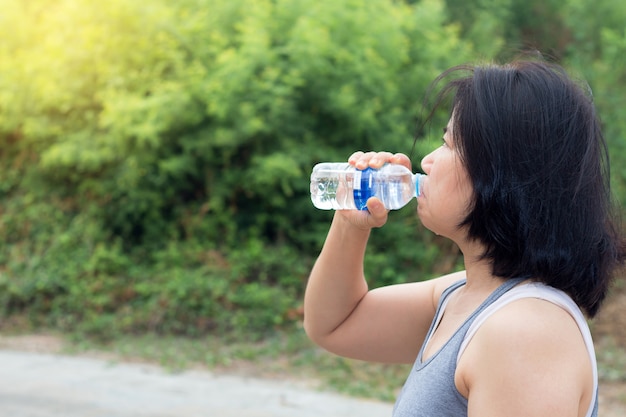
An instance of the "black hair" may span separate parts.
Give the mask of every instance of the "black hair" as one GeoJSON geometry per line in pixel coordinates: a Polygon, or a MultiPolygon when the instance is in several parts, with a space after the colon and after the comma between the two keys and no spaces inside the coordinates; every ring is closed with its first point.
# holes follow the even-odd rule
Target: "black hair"
{"type": "Polygon", "coordinates": [[[570,78],[561,66],[541,61],[520,60],[506,65],[459,66],[444,72],[434,83],[452,75],[461,74],[450,81],[441,89],[437,100],[438,105],[452,92],[452,127],[455,143],[473,185],[474,193],[467,216],[458,227],[467,227],[469,238],[482,242],[486,247],[483,258],[491,262],[493,275],[505,278],[523,277],[533,279],[564,291],[591,317],[595,315],[606,296],[614,269],[625,260],[626,246],[615,215],[610,188],[608,152],[589,87],[570,78]]]}

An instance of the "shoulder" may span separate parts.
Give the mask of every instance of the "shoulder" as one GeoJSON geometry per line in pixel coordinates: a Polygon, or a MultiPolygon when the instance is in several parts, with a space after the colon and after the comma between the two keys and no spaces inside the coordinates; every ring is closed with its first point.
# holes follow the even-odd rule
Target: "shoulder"
{"type": "Polygon", "coordinates": [[[507,304],[487,319],[476,333],[460,360],[457,374],[460,391],[465,391],[471,403],[480,408],[490,398],[500,398],[491,407],[501,407],[500,412],[509,415],[515,415],[508,407],[517,407],[519,415],[551,415],[544,410],[551,410],[552,415],[577,415],[579,403],[585,398],[589,397],[593,383],[592,366],[583,337],[575,320],[568,312],[551,302],[535,298],[523,298],[507,304]],[[576,410],[566,410],[576,404],[576,410]]]}
{"type": "Polygon", "coordinates": [[[536,298],[523,298],[514,301],[504,306],[485,321],[476,334],[477,340],[487,342],[496,347],[512,349],[511,354],[527,354],[540,353],[542,357],[547,355],[554,351],[561,352],[565,350],[572,351],[572,346],[579,346],[584,348],[584,342],[576,321],[567,311],[551,302],[536,298]]]}
{"type": "Polygon", "coordinates": [[[465,281],[466,277],[466,270],[460,271],[441,276],[441,277],[431,280],[433,303],[436,307],[438,305],[441,298],[444,292],[453,286],[460,283],[465,281]]]}

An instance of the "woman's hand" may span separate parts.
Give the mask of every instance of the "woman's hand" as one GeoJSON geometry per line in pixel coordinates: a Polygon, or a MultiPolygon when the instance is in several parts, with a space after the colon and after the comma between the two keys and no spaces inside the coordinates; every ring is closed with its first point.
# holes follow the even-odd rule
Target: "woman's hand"
{"type": "MultiPolygon", "coordinates": [[[[359,229],[368,230],[372,228],[381,227],[386,223],[388,215],[388,211],[377,197],[371,197],[367,202],[367,211],[355,210],[338,210],[337,215],[342,217],[346,221],[359,229]]],[[[359,170],[363,170],[369,167],[373,169],[379,169],[387,163],[404,165],[411,170],[411,164],[409,158],[405,155],[400,153],[394,154],[387,152],[363,152],[359,151],[354,153],[349,157],[348,162],[359,170]]]]}
{"type": "MultiPolygon", "coordinates": [[[[364,269],[364,259],[371,228],[383,226],[387,219],[387,211],[380,200],[373,197],[368,200],[367,205],[369,212],[357,210],[337,210],[322,250],[310,274],[304,298],[304,327],[311,340],[328,350],[339,355],[364,360],[389,363],[413,363],[432,321],[440,293],[462,276],[450,276],[441,281],[429,281],[389,286],[369,291],[364,269]]],[[[356,152],[349,159],[349,163],[359,169],[379,169],[386,163],[403,165],[410,169],[411,165],[407,155],[384,152],[356,152]]]]}

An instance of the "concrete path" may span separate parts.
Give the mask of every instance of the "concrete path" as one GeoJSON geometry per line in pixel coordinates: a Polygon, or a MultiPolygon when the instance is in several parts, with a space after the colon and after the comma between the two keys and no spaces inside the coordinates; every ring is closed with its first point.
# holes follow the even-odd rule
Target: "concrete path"
{"type": "Polygon", "coordinates": [[[208,372],[192,371],[170,374],[155,366],[109,362],[90,358],[0,350],[0,416],[25,417],[242,417],[340,417],[347,416],[374,417],[390,416],[392,408],[390,404],[358,400],[334,394],[317,392],[288,382],[216,375],[208,372]]]}

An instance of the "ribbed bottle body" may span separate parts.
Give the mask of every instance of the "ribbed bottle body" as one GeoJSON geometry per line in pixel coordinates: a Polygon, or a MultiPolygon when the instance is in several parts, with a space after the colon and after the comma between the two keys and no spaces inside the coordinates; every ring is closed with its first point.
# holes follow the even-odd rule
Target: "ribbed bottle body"
{"type": "Polygon", "coordinates": [[[375,196],[381,200],[387,209],[391,210],[400,209],[415,197],[419,195],[419,184],[422,174],[414,174],[403,165],[388,164],[377,170],[369,168],[365,170],[358,170],[347,163],[320,163],[315,166],[312,172],[310,188],[312,201],[315,207],[326,210],[335,210],[354,209],[365,210],[367,201],[371,197],[375,196]]]}

